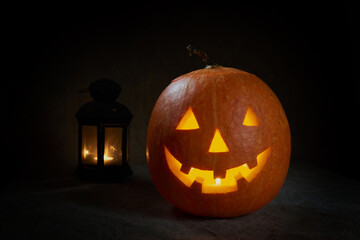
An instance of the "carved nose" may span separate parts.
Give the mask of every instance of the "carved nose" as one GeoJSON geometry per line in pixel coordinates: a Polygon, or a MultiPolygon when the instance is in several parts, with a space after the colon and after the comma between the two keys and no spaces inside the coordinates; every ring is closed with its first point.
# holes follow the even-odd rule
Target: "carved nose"
{"type": "Polygon", "coordinates": [[[225,142],[222,137],[218,128],[215,131],[211,144],[209,150],[210,153],[216,153],[229,152],[229,150],[225,142]]]}

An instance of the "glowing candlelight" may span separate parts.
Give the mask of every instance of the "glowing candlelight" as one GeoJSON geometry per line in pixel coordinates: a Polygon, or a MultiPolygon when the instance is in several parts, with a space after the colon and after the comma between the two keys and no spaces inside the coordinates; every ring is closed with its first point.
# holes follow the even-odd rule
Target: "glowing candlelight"
{"type": "MultiPolygon", "coordinates": [[[[89,156],[91,157],[91,155],[94,155],[90,153],[89,150],[85,149],[84,148],[83,153],[84,159],[86,159],[88,155],[89,156]]],[[[104,161],[110,161],[114,159],[113,157],[109,156],[108,156],[107,152],[105,152],[104,157],[104,161]]],[[[96,156],[92,158],[95,160],[98,160],[97,156],[96,156]]]]}
{"type": "Polygon", "coordinates": [[[90,152],[86,149],[84,149],[84,160],[86,157],[89,153],[90,152]]]}
{"type": "MultiPolygon", "coordinates": [[[[114,159],[115,158],[108,156],[105,152],[104,157],[104,161],[110,161],[114,159]]],[[[94,160],[97,160],[99,158],[95,157],[94,156],[94,160]]]]}
{"type": "Polygon", "coordinates": [[[112,157],[110,157],[105,154],[104,157],[104,161],[109,161],[115,159],[112,157]]]}
{"type": "Polygon", "coordinates": [[[221,179],[220,178],[216,178],[215,181],[216,181],[216,185],[219,186],[221,185],[221,179]]]}

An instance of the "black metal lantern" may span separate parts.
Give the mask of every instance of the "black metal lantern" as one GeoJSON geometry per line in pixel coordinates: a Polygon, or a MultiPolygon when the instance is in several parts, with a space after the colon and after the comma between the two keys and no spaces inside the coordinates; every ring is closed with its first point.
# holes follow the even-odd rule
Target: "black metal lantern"
{"type": "Polygon", "coordinates": [[[97,178],[97,177],[115,179],[126,177],[132,174],[131,168],[128,164],[129,158],[129,124],[133,116],[127,107],[122,104],[115,101],[121,91],[121,86],[117,83],[109,79],[100,79],[90,84],[89,91],[94,100],[82,106],[75,115],[79,124],[79,139],[78,162],[78,174],[82,177],[97,178]]]}

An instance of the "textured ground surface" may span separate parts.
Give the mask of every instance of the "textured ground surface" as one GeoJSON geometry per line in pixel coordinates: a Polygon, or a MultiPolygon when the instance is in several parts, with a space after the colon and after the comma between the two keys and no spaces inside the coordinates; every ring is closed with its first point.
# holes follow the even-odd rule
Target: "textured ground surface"
{"type": "Polygon", "coordinates": [[[164,200],[154,187],[146,167],[138,166],[133,166],[134,175],[126,181],[119,183],[109,183],[105,184],[80,182],[75,179],[65,178],[44,182],[18,183],[5,186],[1,191],[0,239],[153,239],[303,239],[360,239],[360,183],[342,177],[329,172],[300,165],[292,165],[284,186],[278,196],[267,206],[253,213],[241,217],[229,219],[217,219],[201,218],[188,215],[174,208],[164,200]]]}

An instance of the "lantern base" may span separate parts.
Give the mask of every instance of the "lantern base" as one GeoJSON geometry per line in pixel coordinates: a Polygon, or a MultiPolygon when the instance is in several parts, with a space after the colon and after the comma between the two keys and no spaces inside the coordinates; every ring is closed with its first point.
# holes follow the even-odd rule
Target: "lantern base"
{"type": "Polygon", "coordinates": [[[118,166],[104,167],[101,168],[97,167],[91,167],[79,166],[76,173],[81,180],[92,181],[120,181],[127,177],[132,175],[133,173],[129,165],[125,164],[127,165],[118,166]]]}

